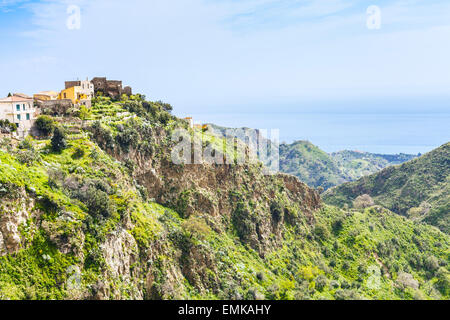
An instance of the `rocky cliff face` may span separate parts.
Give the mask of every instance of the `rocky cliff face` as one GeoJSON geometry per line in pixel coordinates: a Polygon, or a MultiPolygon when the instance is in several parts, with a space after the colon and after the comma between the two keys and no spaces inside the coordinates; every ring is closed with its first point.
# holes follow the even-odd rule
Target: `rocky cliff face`
{"type": "Polygon", "coordinates": [[[37,214],[37,213],[34,209],[35,200],[28,196],[25,190],[21,189],[12,197],[4,197],[0,204],[0,256],[17,253],[25,244],[25,234],[33,231],[27,228],[27,221],[37,214]]]}
{"type": "Polygon", "coordinates": [[[180,165],[173,164],[169,157],[171,149],[168,149],[165,157],[156,160],[151,157],[146,158],[134,150],[130,150],[126,153],[114,153],[117,158],[122,161],[126,159],[138,163],[133,176],[140,184],[146,188],[149,197],[154,199],[159,203],[175,210],[185,218],[197,215],[208,215],[212,225],[215,229],[225,231],[232,225],[237,229],[242,241],[258,252],[262,257],[269,250],[278,247],[283,237],[284,224],[288,223],[293,225],[305,222],[311,225],[314,223],[314,212],[321,207],[321,201],[318,193],[301,182],[296,177],[284,174],[263,175],[261,165],[257,164],[235,165],[220,165],[202,164],[180,165]]]}

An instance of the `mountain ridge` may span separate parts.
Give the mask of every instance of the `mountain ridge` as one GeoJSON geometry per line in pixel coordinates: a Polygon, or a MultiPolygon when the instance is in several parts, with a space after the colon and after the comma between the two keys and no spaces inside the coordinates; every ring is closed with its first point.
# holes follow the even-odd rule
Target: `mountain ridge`
{"type": "Polygon", "coordinates": [[[404,154],[391,155],[375,154],[367,152],[362,152],[346,150],[328,154],[310,142],[308,141],[300,140],[288,145],[286,144],[280,144],[280,159],[281,171],[295,175],[312,187],[318,188],[322,186],[325,190],[343,183],[356,180],[363,176],[376,172],[388,166],[405,162],[414,158],[417,156],[404,154]]]}
{"type": "Polygon", "coordinates": [[[379,172],[362,178],[354,182],[347,183],[329,190],[323,195],[324,200],[329,203],[340,206],[346,205],[351,206],[356,197],[367,194],[373,198],[376,203],[404,216],[409,216],[420,221],[427,221],[440,228],[447,233],[450,231],[448,217],[450,197],[449,183],[450,171],[450,143],[446,143],[438,148],[419,157],[403,164],[386,168],[379,172]]]}

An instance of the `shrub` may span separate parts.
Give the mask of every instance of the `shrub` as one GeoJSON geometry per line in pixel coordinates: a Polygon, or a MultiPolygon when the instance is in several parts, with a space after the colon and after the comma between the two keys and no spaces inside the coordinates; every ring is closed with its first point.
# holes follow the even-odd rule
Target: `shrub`
{"type": "Polygon", "coordinates": [[[358,295],[354,290],[349,290],[346,289],[342,290],[337,290],[335,294],[336,301],[337,300],[358,300],[360,299],[358,295]]]}
{"type": "Polygon", "coordinates": [[[85,194],[86,200],[85,198],[85,203],[88,209],[89,214],[93,216],[98,216],[109,217],[116,211],[110,200],[106,192],[99,190],[94,187],[89,187],[85,194]]]}
{"type": "Polygon", "coordinates": [[[161,112],[159,117],[159,121],[163,124],[166,125],[168,123],[171,118],[170,114],[166,112],[161,112]]]}
{"type": "Polygon", "coordinates": [[[40,161],[41,157],[40,157],[39,153],[34,150],[21,150],[23,151],[18,151],[15,155],[18,161],[22,163],[23,164],[30,165],[36,162],[40,161]]]}
{"type": "Polygon", "coordinates": [[[397,283],[400,287],[401,289],[406,290],[406,288],[418,289],[419,287],[419,282],[416,280],[414,278],[411,274],[402,272],[402,273],[399,274],[397,278],[397,283]]]}
{"type": "Polygon", "coordinates": [[[262,282],[266,281],[266,277],[264,273],[262,272],[257,272],[256,274],[256,278],[260,281],[262,282]]]}
{"type": "Polygon", "coordinates": [[[270,209],[272,217],[272,218],[276,224],[277,222],[277,224],[282,221],[284,213],[284,209],[282,205],[278,202],[273,202],[271,205],[270,209]]]}
{"type": "Polygon", "coordinates": [[[353,203],[353,207],[357,209],[364,209],[370,207],[374,205],[374,202],[372,198],[367,193],[356,198],[353,203]]]}
{"type": "Polygon", "coordinates": [[[54,152],[60,152],[67,147],[67,143],[65,134],[62,128],[60,127],[55,127],[52,139],[51,140],[51,147],[54,152]]]}
{"type": "Polygon", "coordinates": [[[55,128],[55,125],[53,120],[51,117],[43,115],[38,117],[35,123],[35,126],[42,135],[47,137],[51,135],[55,128]]]}
{"type": "Polygon", "coordinates": [[[72,159],[78,159],[82,158],[85,154],[84,148],[83,150],[81,147],[77,147],[72,155],[72,159]]]}
{"type": "Polygon", "coordinates": [[[93,125],[88,128],[88,130],[92,133],[92,137],[103,150],[110,150],[114,148],[114,139],[110,130],[106,128],[103,127],[99,121],[96,121],[93,125]]]}
{"type": "Polygon", "coordinates": [[[444,268],[442,267],[437,271],[436,276],[438,280],[436,284],[437,289],[443,294],[447,296],[450,292],[450,272],[444,268]]]}
{"type": "Polygon", "coordinates": [[[211,229],[210,228],[206,223],[204,219],[199,217],[192,217],[187,220],[186,220],[182,223],[182,227],[188,234],[191,238],[194,236],[198,239],[200,240],[204,240],[211,233],[211,229]]]}
{"type": "Polygon", "coordinates": [[[0,120],[0,132],[6,134],[8,134],[16,131],[17,129],[17,127],[15,123],[10,123],[9,120],[5,119],[6,120],[0,120]]]}
{"type": "Polygon", "coordinates": [[[318,239],[325,240],[329,238],[330,237],[330,233],[328,229],[325,225],[321,224],[316,224],[315,228],[314,229],[314,234],[318,239]]]}
{"type": "Polygon", "coordinates": [[[429,271],[433,272],[437,270],[438,270],[439,266],[439,262],[437,258],[434,256],[430,256],[426,258],[425,263],[425,268],[429,271]]]}
{"type": "Polygon", "coordinates": [[[341,218],[336,219],[333,223],[332,228],[334,233],[338,233],[342,230],[344,223],[344,219],[340,217],[341,218]]]}
{"type": "Polygon", "coordinates": [[[328,281],[327,277],[323,275],[319,275],[316,279],[315,281],[316,285],[316,288],[320,291],[321,291],[326,287],[328,286],[328,281]]]}
{"type": "Polygon", "coordinates": [[[248,299],[253,300],[264,300],[265,298],[264,294],[260,293],[257,288],[250,288],[247,293],[247,295],[248,299]]]}
{"type": "Polygon", "coordinates": [[[335,289],[340,288],[340,284],[339,281],[335,280],[332,280],[330,283],[330,288],[331,290],[335,289]]]}
{"type": "Polygon", "coordinates": [[[19,149],[28,150],[34,150],[33,142],[31,138],[29,137],[27,137],[19,143],[18,147],[19,149]]]}
{"type": "Polygon", "coordinates": [[[85,121],[90,118],[92,114],[92,110],[84,105],[80,106],[79,117],[82,121],[82,126],[84,126],[85,121]]]}
{"type": "Polygon", "coordinates": [[[48,177],[48,185],[52,188],[57,188],[61,187],[63,182],[65,178],[65,172],[59,169],[51,169],[47,171],[48,177]]]}
{"type": "Polygon", "coordinates": [[[137,130],[136,131],[135,126],[128,126],[125,128],[118,134],[117,135],[115,139],[118,144],[125,152],[129,151],[130,146],[135,147],[136,147],[139,141],[139,134],[137,130]]]}
{"type": "Polygon", "coordinates": [[[136,163],[132,160],[130,158],[126,158],[124,162],[124,166],[128,169],[130,174],[134,174],[133,173],[136,167],[136,163]]]}
{"type": "Polygon", "coordinates": [[[161,106],[163,110],[169,113],[172,111],[173,111],[173,107],[169,104],[161,101],[156,102],[161,106]]]}

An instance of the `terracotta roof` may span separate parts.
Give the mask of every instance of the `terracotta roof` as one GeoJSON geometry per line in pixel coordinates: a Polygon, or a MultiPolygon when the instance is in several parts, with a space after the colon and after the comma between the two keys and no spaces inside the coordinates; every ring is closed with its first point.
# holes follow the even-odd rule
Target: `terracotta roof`
{"type": "Polygon", "coordinates": [[[32,97],[27,95],[23,93],[13,93],[13,96],[16,96],[21,98],[32,99],[32,97]]]}
{"type": "Polygon", "coordinates": [[[29,102],[33,100],[32,98],[25,98],[13,95],[13,96],[1,99],[0,98],[0,102],[29,102]]]}

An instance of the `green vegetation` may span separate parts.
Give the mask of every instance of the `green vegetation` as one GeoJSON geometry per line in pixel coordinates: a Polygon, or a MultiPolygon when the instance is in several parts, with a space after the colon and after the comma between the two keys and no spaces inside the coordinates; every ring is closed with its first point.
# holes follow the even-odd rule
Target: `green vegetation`
{"type": "Polygon", "coordinates": [[[63,149],[67,147],[66,136],[63,129],[61,127],[57,126],[53,131],[53,135],[51,141],[51,147],[54,152],[61,152],[63,149]]]}
{"type": "Polygon", "coordinates": [[[344,184],[328,191],[324,196],[324,200],[331,204],[341,206],[352,206],[353,201],[359,196],[366,194],[370,195],[376,204],[383,206],[394,212],[417,221],[423,221],[438,227],[446,233],[450,232],[449,210],[450,196],[450,142],[431,152],[404,164],[387,168],[378,173],[362,178],[357,181],[344,184]]]}
{"type": "Polygon", "coordinates": [[[379,171],[389,166],[403,163],[412,160],[415,156],[406,154],[392,155],[373,154],[365,152],[349,151],[344,151],[328,154],[320,149],[316,146],[307,141],[298,141],[291,144],[280,144],[280,168],[282,172],[294,175],[310,186],[316,188],[321,187],[326,190],[343,183],[356,180],[362,177],[379,171]]]}
{"type": "Polygon", "coordinates": [[[341,171],[338,165],[329,154],[328,154],[309,142],[305,141],[299,141],[290,145],[282,144],[280,146],[280,171],[297,176],[302,181],[314,188],[320,187],[327,189],[333,186],[349,181],[350,178],[341,171]]]}
{"type": "MultiPolygon", "coordinates": [[[[171,106],[160,102],[148,102],[139,94],[117,102],[102,96],[95,99],[84,129],[78,127],[80,120],[68,117],[42,140],[28,138],[18,145],[8,138],[0,141],[0,299],[449,299],[449,236],[428,225],[418,224],[364,201],[359,209],[342,209],[321,204],[317,194],[295,178],[284,175],[262,176],[260,165],[173,165],[170,158],[171,142],[170,134],[176,127],[189,125],[170,114],[171,106]],[[20,155],[24,152],[32,154],[31,160],[20,155]]],[[[203,137],[202,145],[220,151],[225,142],[219,137],[196,131],[190,134],[203,137]]]]}
{"type": "Polygon", "coordinates": [[[38,130],[44,137],[48,137],[52,134],[55,127],[54,121],[53,120],[50,116],[42,115],[43,116],[39,116],[36,120],[35,125],[38,130]]]}
{"type": "Polygon", "coordinates": [[[7,133],[12,133],[16,131],[17,131],[17,125],[13,123],[10,123],[9,120],[5,119],[7,120],[0,120],[0,133],[9,134],[7,133]]]}

